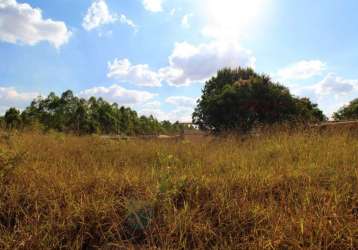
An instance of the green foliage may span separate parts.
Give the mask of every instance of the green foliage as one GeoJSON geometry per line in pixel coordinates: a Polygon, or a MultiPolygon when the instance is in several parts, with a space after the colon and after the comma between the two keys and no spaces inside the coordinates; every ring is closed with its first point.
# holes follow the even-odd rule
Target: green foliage
{"type": "Polygon", "coordinates": [[[10,108],[5,114],[4,119],[6,126],[6,127],[10,129],[17,128],[19,127],[21,123],[20,112],[18,109],[14,108],[10,108]]]}
{"type": "Polygon", "coordinates": [[[323,114],[322,110],[319,109],[317,104],[312,103],[308,98],[295,98],[296,106],[297,106],[298,114],[299,118],[304,121],[314,121],[312,122],[326,121],[327,117],[323,114]]]}
{"type": "Polygon", "coordinates": [[[130,108],[120,107],[115,103],[112,104],[100,98],[91,97],[87,100],[75,96],[72,91],[68,90],[59,97],[55,93],[51,93],[45,98],[39,97],[32,101],[30,105],[21,113],[17,110],[13,108],[9,110],[5,116],[5,120],[7,127],[13,128],[26,127],[37,128],[42,127],[45,131],[54,130],[62,132],[72,132],[78,134],[91,134],[95,133],[110,134],[139,135],[179,132],[181,128],[177,123],[173,124],[168,121],[161,123],[152,116],[147,117],[143,116],[139,117],[137,113],[130,108]]]}
{"type": "Polygon", "coordinates": [[[193,115],[193,121],[202,128],[217,131],[233,130],[248,131],[257,125],[262,125],[287,122],[295,122],[302,121],[306,122],[317,121],[321,121],[326,119],[321,110],[318,109],[316,104],[312,104],[309,99],[305,98],[300,99],[292,96],[287,88],[279,84],[273,83],[268,76],[255,73],[252,69],[237,68],[239,69],[224,69],[219,71],[217,75],[206,82],[201,99],[200,99],[193,115]]]}
{"type": "Polygon", "coordinates": [[[4,117],[2,116],[0,116],[0,129],[5,129],[6,126],[4,117]]]}
{"type": "Polygon", "coordinates": [[[358,118],[358,98],[357,98],[352,101],[346,106],[342,107],[338,112],[334,113],[333,118],[338,121],[345,120],[357,120],[358,118]]]}

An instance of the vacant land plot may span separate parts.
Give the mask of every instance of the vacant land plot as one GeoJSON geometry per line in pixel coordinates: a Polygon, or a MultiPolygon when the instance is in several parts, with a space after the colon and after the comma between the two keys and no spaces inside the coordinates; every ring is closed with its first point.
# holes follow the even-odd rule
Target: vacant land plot
{"type": "Polygon", "coordinates": [[[44,135],[35,133],[12,134],[2,133],[0,140],[0,249],[97,249],[154,249],[347,249],[358,249],[358,138],[346,132],[323,132],[319,134],[308,132],[273,133],[243,140],[238,138],[201,138],[195,141],[181,140],[134,140],[122,141],[108,140],[98,137],[76,137],[59,134],[44,135]]]}

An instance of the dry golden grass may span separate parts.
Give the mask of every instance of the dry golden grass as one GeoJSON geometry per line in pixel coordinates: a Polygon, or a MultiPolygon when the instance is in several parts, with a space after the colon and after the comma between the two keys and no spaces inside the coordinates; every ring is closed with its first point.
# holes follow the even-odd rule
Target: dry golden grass
{"type": "Polygon", "coordinates": [[[43,135],[34,133],[12,134],[1,133],[0,144],[0,249],[233,249],[358,249],[358,138],[344,132],[317,134],[313,132],[282,132],[244,139],[207,137],[196,141],[113,141],[94,137],[76,137],[57,134],[43,135]]]}

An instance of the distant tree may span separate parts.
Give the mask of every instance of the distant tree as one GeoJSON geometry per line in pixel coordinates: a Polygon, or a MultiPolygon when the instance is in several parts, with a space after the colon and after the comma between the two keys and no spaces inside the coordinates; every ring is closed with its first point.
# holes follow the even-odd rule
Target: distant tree
{"type": "MultiPolygon", "coordinates": [[[[92,97],[87,100],[83,98],[76,97],[71,90],[66,90],[60,97],[51,92],[46,98],[40,97],[33,100],[29,106],[19,115],[19,122],[15,118],[12,126],[16,124],[21,124],[26,127],[38,128],[46,130],[55,130],[63,132],[71,132],[77,134],[90,134],[94,133],[134,135],[139,134],[158,134],[163,132],[176,130],[176,124],[166,123],[166,130],[159,121],[152,116],[147,117],[145,116],[138,117],[138,114],[132,109],[125,107],[120,107],[115,103],[110,103],[101,98],[92,97]]],[[[14,110],[9,110],[9,117],[14,116],[14,110]]]]}
{"type": "Polygon", "coordinates": [[[334,120],[338,121],[345,120],[358,120],[358,98],[356,98],[347,105],[341,108],[335,113],[333,115],[334,120]]]}
{"type": "Polygon", "coordinates": [[[193,122],[201,128],[215,131],[236,130],[245,132],[260,124],[270,124],[286,122],[307,122],[324,120],[325,118],[322,112],[313,104],[307,98],[301,99],[292,96],[287,88],[271,81],[270,77],[258,74],[249,68],[230,69],[226,68],[219,71],[216,76],[207,81],[204,87],[201,99],[200,99],[193,115],[193,122]]]}
{"type": "Polygon", "coordinates": [[[165,120],[161,122],[161,126],[163,130],[164,133],[171,134],[179,131],[175,131],[175,127],[172,125],[170,121],[166,120],[165,120]]]}
{"type": "Polygon", "coordinates": [[[301,121],[320,122],[329,120],[328,119],[324,114],[318,107],[318,105],[311,102],[308,98],[304,97],[305,98],[295,98],[296,103],[298,112],[298,116],[301,121]]]}
{"type": "Polygon", "coordinates": [[[2,116],[0,116],[0,129],[4,129],[6,125],[5,122],[4,117],[2,116]]]}
{"type": "Polygon", "coordinates": [[[33,100],[29,106],[21,113],[22,120],[24,124],[24,126],[31,126],[35,123],[39,123],[41,122],[40,115],[41,117],[40,103],[42,100],[42,98],[41,97],[37,97],[37,98],[33,100]]]}
{"type": "Polygon", "coordinates": [[[88,104],[85,99],[78,99],[76,102],[73,112],[70,116],[69,123],[69,128],[73,130],[71,131],[76,131],[77,134],[85,134],[92,133],[96,130],[92,127],[92,124],[90,120],[88,104]]]}
{"type": "Polygon", "coordinates": [[[21,124],[21,119],[20,112],[18,109],[14,108],[10,108],[10,109],[6,111],[4,118],[6,126],[9,129],[19,128],[21,124]]]}

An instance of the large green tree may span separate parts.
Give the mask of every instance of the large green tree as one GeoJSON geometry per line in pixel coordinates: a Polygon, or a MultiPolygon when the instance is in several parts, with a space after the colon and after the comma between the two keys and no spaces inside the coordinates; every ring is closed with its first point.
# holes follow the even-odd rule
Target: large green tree
{"type": "Polygon", "coordinates": [[[317,121],[323,121],[325,117],[315,104],[313,104],[306,98],[297,98],[291,95],[287,88],[271,81],[269,76],[258,74],[249,68],[244,68],[232,69],[226,68],[219,71],[216,76],[207,81],[204,87],[201,99],[200,99],[193,115],[193,122],[202,128],[215,131],[236,130],[245,132],[260,124],[271,124],[290,121],[302,121],[306,122],[317,121]]]}
{"type": "Polygon", "coordinates": [[[347,105],[341,108],[335,113],[334,112],[333,118],[338,121],[347,120],[357,120],[358,118],[358,98],[356,98],[347,105]]]}

